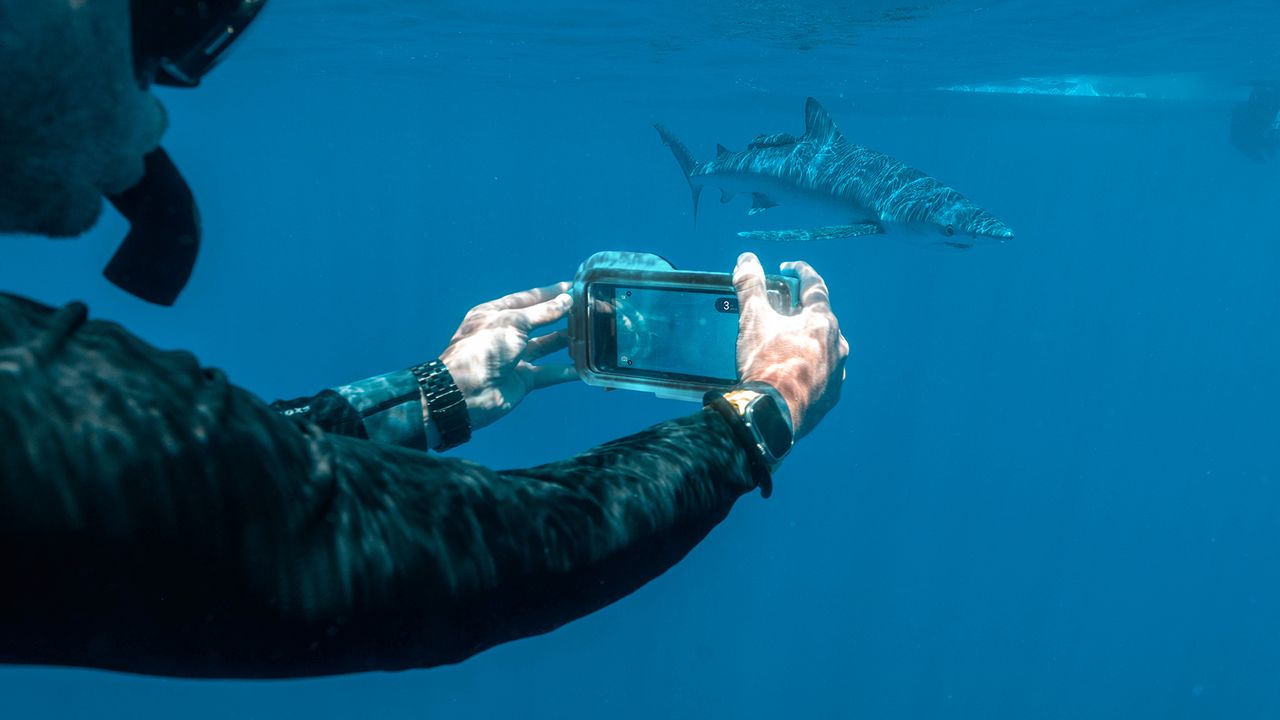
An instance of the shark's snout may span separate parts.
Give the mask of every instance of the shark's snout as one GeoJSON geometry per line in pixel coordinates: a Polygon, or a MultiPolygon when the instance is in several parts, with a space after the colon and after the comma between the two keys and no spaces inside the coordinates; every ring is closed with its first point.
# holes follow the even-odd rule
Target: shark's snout
{"type": "Polygon", "coordinates": [[[985,210],[975,208],[968,218],[964,218],[961,227],[970,237],[1000,241],[1012,240],[1014,236],[1013,230],[1003,222],[985,210]]]}

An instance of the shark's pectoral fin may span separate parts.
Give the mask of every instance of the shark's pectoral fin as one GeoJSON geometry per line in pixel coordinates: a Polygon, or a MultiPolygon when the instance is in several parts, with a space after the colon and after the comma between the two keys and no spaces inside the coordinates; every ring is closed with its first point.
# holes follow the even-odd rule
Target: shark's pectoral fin
{"type": "Polygon", "coordinates": [[[733,200],[737,193],[731,191],[722,189],[720,203],[728,203],[733,200]]]}
{"type": "Polygon", "coordinates": [[[750,210],[748,211],[749,215],[754,215],[776,206],[779,205],[763,193],[753,193],[753,204],[750,210]]]}
{"type": "Polygon", "coordinates": [[[972,244],[960,242],[950,241],[944,241],[939,244],[941,244],[955,249],[962,250],[967,250],[972,248],[972,244]]]}
{"type": "Polygon", "coordinates": [[[885,232],[881,226],[873,223],[861,223],[863,224],[829,226],[816,228],[773,231],[762,231],[740,232],[738,236],[754,240],[779,241],[801,241],[824,240],[881,234],[885,232]]]}

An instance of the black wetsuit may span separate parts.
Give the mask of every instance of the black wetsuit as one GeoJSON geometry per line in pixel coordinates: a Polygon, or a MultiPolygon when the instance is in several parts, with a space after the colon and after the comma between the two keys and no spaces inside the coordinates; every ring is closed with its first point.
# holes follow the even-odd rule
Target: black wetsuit
{"type": "Polygon", "coordinates": [[[278,677],[420,667],[456,662],[501,642],[542,633],[625,596],[675,563],[725,516],[736,499],[756,486],[749,460],[727,420],[707,409],[559,462],[523,470],[493,471],[469,462],[364,440],[361,419],[341,397],[329,391],[304,402],[278,405],[296,412],[287,417],[182,352],[157,351],[113,323],[91,320],[79,303],[56,310],[12,296],[0,296],[0,663],[75,665],[179,676],[278,677]]]}

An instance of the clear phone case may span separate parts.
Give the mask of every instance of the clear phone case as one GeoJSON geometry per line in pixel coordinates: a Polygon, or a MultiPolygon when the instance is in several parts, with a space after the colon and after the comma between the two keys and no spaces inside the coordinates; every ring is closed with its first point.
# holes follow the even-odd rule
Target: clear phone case
{"type": "MultiPolygon", "coordinates": [[[[667,260],[655,254],[614,251],[595,253],[582,263],[575,275],[572,289],[573,305],[569,322],[569,351],[579,376],[585,383],[593,386],[651,392],[660,397],[700,402],[705,392],[725,388],[731,384],[690,381],[678,378],[651,378],[613,373],[602,369],[600,359],[593,356],[592,327],[596,319],[589,289],[593,284],[621,284],[654,287],[699,289],[724,287],[729,274],[723,273],[676,270],[667,260]]],[[[798,305],[799,285],[797,278],[770,275],[770,302],[777,311],[790,314],[798,305]]]]}

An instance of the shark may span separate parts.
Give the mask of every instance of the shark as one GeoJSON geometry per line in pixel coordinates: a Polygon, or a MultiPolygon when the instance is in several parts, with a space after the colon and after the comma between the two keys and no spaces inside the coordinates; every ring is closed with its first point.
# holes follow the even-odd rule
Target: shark
{"type": "Polygon", "coordinates": [[[721,189],[721,202],[728,202],[741,193],[749,193],[753,202],[748,214],[754,215],[780,205],[820,206],[848,218],[845,224],[796,229],[747,231],[738,233],[743,238],[770,241],[810,241],[886,234],[905,235],[964,250],[979,242],[1003,242],[1015,237],[1010,227],[954,189],[919,170],[889,156],[846,140],[828,113],[816,99],[808,97],[805,107],[805,133],[799,137],[786,133],[757,136],[743,151],[736,152],[718,144],[716,158],[698,163],[691,152],[665,125],[655,125],[661,139],[672,151],[692,191],[695,223],[700,195],[706,185],[721,189]]]}

